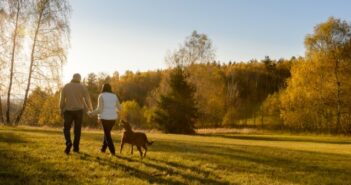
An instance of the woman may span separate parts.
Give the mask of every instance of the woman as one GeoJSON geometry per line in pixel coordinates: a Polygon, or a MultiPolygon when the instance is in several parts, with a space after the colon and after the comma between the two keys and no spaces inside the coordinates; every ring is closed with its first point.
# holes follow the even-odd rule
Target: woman
{"type": "Polygon", "coordinates": [[[91,116],[98,114],[98,118],[101,122],[103,127],[104,133],[103,144],[101,150],[104,153],[108,147],[112,155],[115,155],[115,148],[112,139],[111,135],[111,131],[116,121],[118,116],[117,112],[121,111],[120,110],[120,103],[118,97],[113,93],[112,92],[111,85],[107,83],[105,83],[102,88],[102,92],[99,94],[98,101],[98,105],[97,107],[94,111],[87,113],[91,116]]]}

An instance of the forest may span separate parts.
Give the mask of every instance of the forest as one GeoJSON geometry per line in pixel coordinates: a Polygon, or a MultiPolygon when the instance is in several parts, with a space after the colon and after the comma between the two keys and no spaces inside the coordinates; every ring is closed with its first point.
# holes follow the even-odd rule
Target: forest
{"type": "MultiPolygon", "coordinates": [[[[304,43],[305,47],[305,56],[292,57],[287,59],[271,59],[268,55],[262,59],[253,59],[249,61],[218,61],[212,42],[208,35],[194,31],[188,36],[180,47],[167,54],[165,61],[167,68],[142,72],[127,71],[123,75],[116,72],[111,75],[103,73],[91,73],[84,77],[83,82],[89,91],[94,107],[96,107],[97,98],[104,83],[110,83],[114,91],[118,96],[122,104],[120,119],[128,120],[135,128],[146,129],[159,129],[166,132],[181,133],[194,133],[195,128],[245,128],[280,129],[289,131],[346,134],[351,134],[351,23],[337,18],[331,17],[324,22],[316,25],[313,33],[306,35],[304,43]]],[[[49,126],[58,127],[62,126],[62,120],[58,108],[61,83],[57,89],[41,83],[33,86],[27,100],[25,110],[19,124],[35,126],[49,126]]],[[[98,127],[97,118],[84,117],[84,127],[98,127]]],[[[14,101],[12,118],[22,105],[22,101],[14,101]]],[[[1,113],[1,120],[5,122],[3,111],[7,109],[7,105],[2,100],[1,113]]],[[[6,124],[12,125],[11,121],[6,124]]]]}

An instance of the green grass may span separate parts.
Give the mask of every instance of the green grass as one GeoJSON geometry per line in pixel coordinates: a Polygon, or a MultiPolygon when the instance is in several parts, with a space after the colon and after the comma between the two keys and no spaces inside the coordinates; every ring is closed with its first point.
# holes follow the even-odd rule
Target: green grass
{"type": "MultiPolygon", "coordinates": [[[[216,184],[220,185],[229,184],[271,185],[278,184],[303,184],[318,185],[329,184],[342,185],[351,184],[351,139],[347,137],[319,136],[308,136],[281,134],[233,134],[189,136],[165,134],[148,134],[149,139],[156,142],[149,149],[147,157],[141,161],[135,149],[133,157],[129,153],[129,147],[125,147],[124,152],[114,157],[107,153],[103,154],[99,152],[102,136],[102,130],[83,130],[81,140],[81,153],[67,156],[63,153],[64,147],[62,129],[46,129],[22,127],[15,128],[9,127],[0,127],[0,183],[5,185],[16,184],[124,184],[132,185],[137,184],[216,184]]],[[[116,147],[119,149],[120,131],[114,129],[113,136],[116,147]]]]}

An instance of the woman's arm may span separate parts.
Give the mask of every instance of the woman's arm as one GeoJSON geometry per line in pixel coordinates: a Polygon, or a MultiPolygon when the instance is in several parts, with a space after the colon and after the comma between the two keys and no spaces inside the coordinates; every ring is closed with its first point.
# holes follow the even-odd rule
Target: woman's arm
{"type": "Polygon", "coordinates": [[[92,115],[100,114],[102,112],[103,106],[103,98],[101,93],[98,98],[98,103],[97,108],[90,113],[92,115]]]}
{"type": "Polygon", "coordinates": [[[121,107],[120,102],[118,96],[116,96],[116,106],[117,112],[120,112],[121,111],[121,107]]]}

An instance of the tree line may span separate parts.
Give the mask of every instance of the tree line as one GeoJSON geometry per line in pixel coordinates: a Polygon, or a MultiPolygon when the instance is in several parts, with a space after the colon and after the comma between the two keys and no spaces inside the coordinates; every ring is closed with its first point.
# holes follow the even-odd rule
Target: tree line
{"type": "MultiPolygon", "coordinates": [[[[285,82],[290,75],[290,65],[297,59],[293,58],[288,60],[272,60],[267,57],[264,60],[226,64],[215,62],[194,64],[186,67],[176,67],[163,70],[143,72],[133,72],[129,71],[120,76],[117,72],[112,75],[108,75],[103,73],[96,74],[90,73],[83,81],[89,91],[94,106],[96,106],[98,96],[104,83],[110,83],[115,92],[122,102],[122,111],[119,117],[132,123],[134,127],[141,128],[163,128],[162,120],[162,114],[169,106],[172,114],[167,118],[163,114],[163,119],[170,119],[176,125],[186,122],[188,119],[181,121],[182,115],[189,113],[194,114],[191,128],[202,127],[232,127],[261,126],[259,119],[260,106],[269,95],[285,87],[285,82]],[[251,123],[253,116],[255,116],[256,123],[251,123]]],[[[24,123],[39,126],[43,125],[56,126],[62,126],[62,121],[56,108],[59,100],[59,92],[52,93],[38,87],[33,92],[29,97],[28,108],[24,115],[24,123]]],[[[94,127],[98,126],[96,118],[85,117],[84,125],[90,127],[94,127]]],[[[186,127],[180,125],[180,129],[186,127]]],[[[172,131],[177,130],[175,127],[172,131]]]]}
{"type": "MultiPolygon", "coordinates": [[[[351,134],[351,83],[350,79],[351,71],[351,23],[331,17],[327,21],[315,26],[314,32],[306,36],[305,41],[306,54],[302,57],[292,57],[288,59],[272,59],[267,56],[261,60],[220,62],[215,60],[215,52],[213,48],[211,39],[206,35],[195,31],[185,39],[184,43],[166,56],[167,69],[143,72],[136,72],[128,71],[122,75],[117,72],[111,75],[100,73],[96,74],[92,73],[84,78],[83,83],[87,86],[95,107],[102,84],[107,82],[111,84],[122,103],[122,111],[119,118],[129,121],[135,128],[160,129],[166,132],[183,133],[194,133],[194,128],[241,127],[250,127],[272,129],[284,129],[294,131],[301,131],[351,134]]],[[[28,96],[28,105],[23,117],[23,124],[61,126],[62,122],[57,108],[59,91],[53,92],[38,87],[28,96]]],[[[85,117],[84,125],[90,127],[98,126],[96,119],[85,117]]]]}

